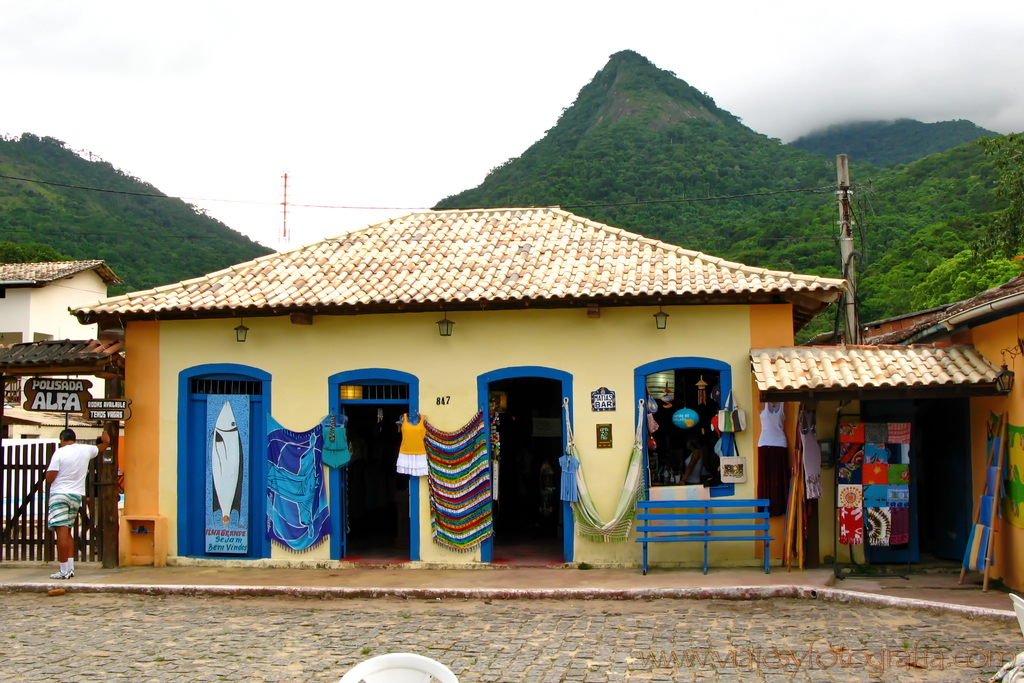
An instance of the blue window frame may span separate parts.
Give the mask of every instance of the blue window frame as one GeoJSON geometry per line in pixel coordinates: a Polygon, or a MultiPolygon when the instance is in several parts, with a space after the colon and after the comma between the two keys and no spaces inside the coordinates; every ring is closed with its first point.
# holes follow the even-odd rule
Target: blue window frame
{"type": "MultiPolygon", "coordinates": [[[[645,400],[647,396],[647,389],[646,380],[647,376],[655,373],[676,370],[707,370],[719,372],[720,396],[727,396],[732,389],[732,370],[729,364],[719,360],[702,357],[673,357],[651,362],[636,368],[634,372],[634,410],[640,400],[645,400]]],[[[727,497],[735,494],[735,484],[724,484],[711,488],[710,493],[711,497],[727,497]]],[[[650,486],[648,468],[644,466],[645,487],[650,486]]],[[[648,458],[646,440],[644,440],[644,457],[646,462],[648,458]]],[[[723,438],[734,438],[730,435],[723,435],[723,438]]]]}

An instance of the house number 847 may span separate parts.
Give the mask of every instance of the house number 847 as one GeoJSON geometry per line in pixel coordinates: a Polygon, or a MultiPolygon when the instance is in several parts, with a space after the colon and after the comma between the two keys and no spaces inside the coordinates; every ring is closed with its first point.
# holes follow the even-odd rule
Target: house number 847
{"type": "Polygon", "coordinates": [[[450,396],[441,396],[436,398],[436,405],[446,405],[450,403],[450,396]]]}

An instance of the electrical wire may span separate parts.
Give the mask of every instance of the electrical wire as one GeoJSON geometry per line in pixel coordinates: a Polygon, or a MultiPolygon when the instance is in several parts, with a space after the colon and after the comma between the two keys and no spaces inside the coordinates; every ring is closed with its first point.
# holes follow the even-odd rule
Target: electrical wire
{"type": "MultiPolygon", "coordinates": [[[[821,193],[833,191],[832,186],[817,188],[806,188],[760,192],[708,197],[697,197],[659,200],[638,200],[627,202],[608,203],[574,204],[562,205],[562,208],[588,208],[641,205],[684,203],[703,201],[714,201],[794,193],[821,193]]],[[[0,174],[0,179],[4,179],[41,184],[51,186],[105,193],[161,199],[174,199],[184,201],[221,202],[258,205],[280,205],[284,203],[178,196],[83,186],[0,174]]],[[[286,203],[289,208],[312,208],[358,210],[428,210],[432,207],[358,206],[286,203]]]]}

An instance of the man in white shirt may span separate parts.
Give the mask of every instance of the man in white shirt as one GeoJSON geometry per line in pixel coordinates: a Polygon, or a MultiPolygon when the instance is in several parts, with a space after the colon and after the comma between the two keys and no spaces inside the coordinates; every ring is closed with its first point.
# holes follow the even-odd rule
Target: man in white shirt
{"type": "Polygon", "coordinates": [[[57,552],[60,565],[59,571],[51,575],[51,579],[69,579],[74,577],[73,555],[75,546],[70,529],[75,523],[85,492],[85,482],[91,460],[107,449],[111,441],[105,429],[99,438],[97,445],[78,444],[75,432],[67,428],[60,433],[61,446],[54,452],[45,476],[49,486],[48,526],[55,530],[57,538],[57,552]]]}

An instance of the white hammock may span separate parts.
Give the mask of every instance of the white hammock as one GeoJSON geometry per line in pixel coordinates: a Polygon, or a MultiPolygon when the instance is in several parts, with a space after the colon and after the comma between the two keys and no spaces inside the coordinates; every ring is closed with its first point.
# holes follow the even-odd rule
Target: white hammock
{"type": "MultiPolygon", "coordinates": [[[[613,518],[606,522],[601,519],[585,481],[584,468],[580,464],[576,473],[576,483],[578,491],[578,501],[571,504],[574,514],[576,530],[581,537],[598,542],[621,542],[627,540],[635,514],[636,504],[641,495],[643,482],[643,455],[642,438],[644,401],[640,401],[636,433],[622,491],[613,518]]],[[[572,432],[569,416],[568,398],[563,401],[567,439],[567,455],[579,459],[572,432]]]]}

